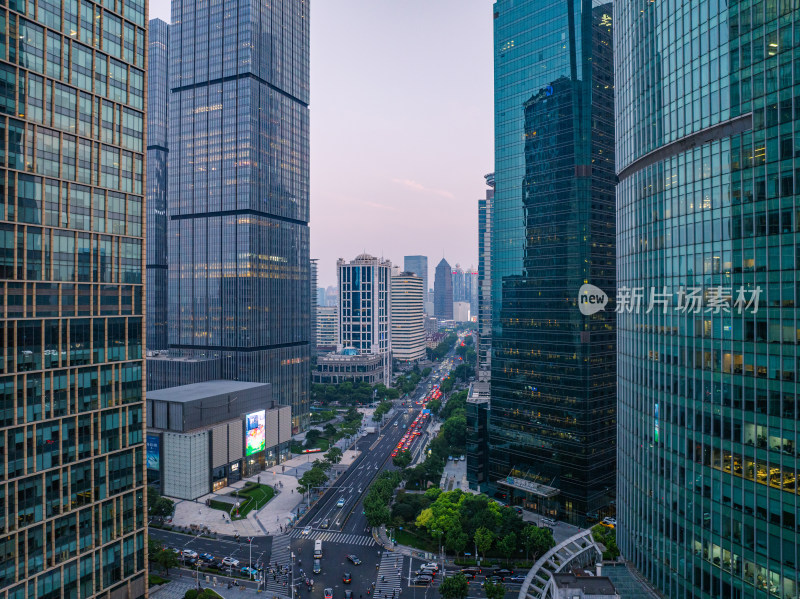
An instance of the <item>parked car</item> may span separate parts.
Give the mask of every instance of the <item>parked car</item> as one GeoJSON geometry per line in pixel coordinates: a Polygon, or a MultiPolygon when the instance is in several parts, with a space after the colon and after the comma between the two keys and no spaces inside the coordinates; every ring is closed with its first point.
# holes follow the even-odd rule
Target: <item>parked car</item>
{"type": "Polygon", "coordinates": [[[362,563],[360,559],[355,555],[349,553],[346,557],[351,563],[355,565],[359,565],[362,563]]]}

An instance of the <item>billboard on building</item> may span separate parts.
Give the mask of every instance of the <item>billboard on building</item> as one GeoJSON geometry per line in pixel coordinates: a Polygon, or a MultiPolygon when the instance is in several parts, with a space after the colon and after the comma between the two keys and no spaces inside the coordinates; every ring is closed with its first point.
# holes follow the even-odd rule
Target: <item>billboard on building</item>
{"type": "Polygon", "coordinates": [[[266,411],[262,410],[257,412],[246,415],[246,428],[245,432],[246,442],[245,456],[249,456],[265,449],[265,431],[266,411]]]}
{"type": "Polygon", "coordinates": [[[160,437],[157,435],[147,435],[146,444],[146,462],[148,470],[160,470],[160,437]]]}

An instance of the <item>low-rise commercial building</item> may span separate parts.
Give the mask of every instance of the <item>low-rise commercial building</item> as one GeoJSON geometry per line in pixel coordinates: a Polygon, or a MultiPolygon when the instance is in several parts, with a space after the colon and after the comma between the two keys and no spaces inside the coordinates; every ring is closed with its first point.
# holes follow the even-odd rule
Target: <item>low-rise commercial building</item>
{"type": "Polygon", "coordinates": [[[552,582],[555,591],[552,596],[556,599],[621,599],[609,577],[584,575],[577,576],[573,573],[553,573],[552,582]]]}
{"type": "Polygon", "coordinates": [[[317,367],[313,374],[313,382],[323,384],[336,384],[346,381],[353,381],[366,382],[370,384],[376,384],[384,381],[384,363],[383,356],[379,354],[360,354],[353,348],[345,348],[340,352],[319,356],[317,360],[317,367]]]}
{"type": "Polygon", "coordinates": [[[147,456],[148,482],[160,484],[162,494],[171,497],[193,500],[282,461],[288,456],[291,433],[291,407],[278,404],[272,399],[271,384],[216,380],[147,392],[147,456]]]}

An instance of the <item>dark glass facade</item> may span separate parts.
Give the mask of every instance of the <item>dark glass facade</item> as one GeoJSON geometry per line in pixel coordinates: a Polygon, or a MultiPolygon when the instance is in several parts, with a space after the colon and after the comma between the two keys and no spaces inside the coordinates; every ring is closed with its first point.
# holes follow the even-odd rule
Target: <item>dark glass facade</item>
{"type": "Polygon", "coordinates": [[[478,200],[478,247],[479,255],[478,280],[478,380],[486,382],[490,381],[491,363],[492,302],[491,291],[491,250],[492,216],[494,197],[494,172],[485,176],[488,187],[485,198],[478,200]]]}
{"type": "Polygon", "coordinates": [[[146,591],[144,409],[143,393],[144,281],[143,235],[147,26],[144,0],[97,3],[86,0],[4,2],[0,8],[0,293],[0,585],[0,599],[33,599],[144,596],[146,591]]]}
{"type": "Polygon", "coordinates": [[[618,267],[619,289],[654,288],[667,302],[651,311],[631,309],[618,314],[618,543],[623,553],[668,597],[729,598],[798,597],[798,488],[797,484],[798,280],[798,178],[800,163],[800,9],[795,1],[646,1],[616,2],[616,85],[618,267]]]}
{"type": "Polygon", "coordinates": [[[615,479],[615,315],[611,309],[586,316],[578,308],[578,293],[583,284],[592,284],[611,293],[615,287],[615,273],[613,72],[611,2],[524,0],[499,0],[494,4],[495,46],[495,189],[492,220],[491,280],[493,305],[489,477],[489,486],[502,498],[580,525],[601,517],[613,498],[615,479]],[[536,488],[523,482],[514,491],[504,483],[510,478],[546,486],[542,496],[520,488],[536,488]]]}
{"type": "Polygon", "coordinates": [[[404,271],[413,273],[423,279],[423,309],[426,310],[429,300],[428,277],[428,256],[418,255],[412,256],[404,256],[404,271]]]}
{"type": "Polygon", "coordinates": [[[293,430],[306,428],[309,411],[310,308],[309,209],[309,3],[298,0],[278,4],[244,0],[233,3],[205,5],[194,0],[173,0],[170,35],[169,172],[168,208],[169,220],[169,343],[171,355],[221,355],[224,379],[272,383],[276,400],[292,406],[293,430]]]}
{"type": "Polygon", "coordinates": [[[453,320],[453,284],[452,269],[445,259],[443,258],[437,266],[435,270],[434,289],[434,315],[441,320],[453,320]]]}
{"type": "Polygon", "coordinates": [[[147,110],[147,211],[146,261],[147,293],[146,297],[147,329],[146,345],[148,350],[164,350],[168,349],[167,328],[167,213],[168,119],[169,83],[169,25],[160,19],[152,19],[149,24],[148,87],[147,110]]]}

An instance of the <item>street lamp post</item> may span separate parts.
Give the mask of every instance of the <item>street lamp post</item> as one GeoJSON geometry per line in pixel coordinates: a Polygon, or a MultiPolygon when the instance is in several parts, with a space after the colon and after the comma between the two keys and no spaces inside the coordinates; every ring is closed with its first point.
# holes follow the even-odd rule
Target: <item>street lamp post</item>
{"type": "Polygon", "coordinates": [[[252,549],[252,545],[253,537],[249,537],[248,539],[249,545],[249,576],[252,581],[253,578],[252,549]]]}
{"type": "Polygon", "coordinates": [[[291,570],[290,575],[291,595],[291,599],[294,599],[295,592],[294,565],[295,553],[291,552],[291,570]]]}

